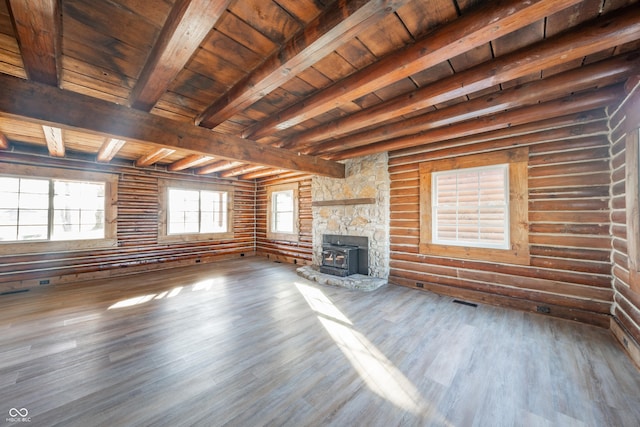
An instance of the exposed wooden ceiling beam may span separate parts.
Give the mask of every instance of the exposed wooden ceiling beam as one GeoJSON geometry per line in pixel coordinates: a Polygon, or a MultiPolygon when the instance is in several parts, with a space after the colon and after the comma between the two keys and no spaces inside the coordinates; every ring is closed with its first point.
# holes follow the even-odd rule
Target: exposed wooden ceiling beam
{"type": "Polygon", "coordinates": [[[135,163],[136,166],[139,167],[149,166],[170,155],[174,153],[177,150],[173,149],[165,148],[161,147],[161,148],[156,149],[137,159],[135,163]]]}
{"type": "Polygon", "coordinates": [[[356,36],[359,32],[395,11],[408,0],[339,0],[323,14],[310,23],[306,28],[288,41],[279,51],[275,52],[260,65],[202,113],[195,122],[201,126],[213,128],[240,112],[285,83],[310,66],[356,36]]]}
{"type": "Polygon", "coordinates": [[[634,6],[587,23],[574,31],[542,41],[530,47],[511,53],[456,74],[372,107],[297,134],[281,145],[295,150],[317,142],[371,126],[380,126],[384,122],[466,95],[509,81],[522,77],[560,63],[564,63],[640,38],[640,9],[634,6]]]}
{"type": "Polygon", "coordinates": [[[404,120],[359,133],[326,142],[302,152],[317,154],[336,149],[341,150],[351,147],[361,146],[380,141],[412,134],[435,128],[446,126],[476,117],[498,113],[502,111],[551,100],[600,85],[607,86],[624,81],[640,67],[640,56],[636,53],[630,53],[557,74],[545,79],[531,82],[492,94],[470,100],[404,120]]]}
{"type": "MultiPolygon", "coordinates": [[[[511,148],[518,146],[531,146],[535,144],[542,144],[554,141],[561,141],[566,144],[573,140],[571,144],[573,148],[580,145],[575,140],[586,141],[590,146],[594,140],[599,140],[599,146],[608,132],[607,123],[605,119],[584,124],[568,123],[563,126],[553,128],[551,122],[556,120],[552,119],[512,128],[514,132],[510,134],[503,134],[499,136],[497,132],[489,131],[468,137],[442,141],[422,147],[424,151],[419,154],[413,154],[413,160],[417,161],[438,158],[464,156],[468,149],[468,144],[473,144],[475,152],[487,152],[511,148]]],[[[394,157],[399,154],[405,156],[406,150],[394,151],[394,157]]]]}
{"type": "Polygon", "coordinates": [[[231,0],[177,0],[173,7],[142,71],[136,84],[131,92],[129,100],[132,107],[146,111],[150,111],[185,65],[227,8],[231,0]]]}
{"type": "Polygon", "coordinates": [[[194,154],[200,154],[274,167],[302,171],[314,174],[339,178],[345,178],[345,168],[343,164],[314,157],[302,155],[207,129],[188,123],[169,119],[77,93],[71,92],[6,75],[0,75],[0,85],[3,89],[3,96],[0,96],[0,112],[31,121],[67,128],[84,130],[110,137],[184,150],[194,154]]]}
{"type": "Polygon", "coordinates": [[[121,139],[113,138],[106,138],[99,151],[97,155],[97,162],[110,162],[115,156],[121,148],[125,145],[126,141],[121,139]]]}
{"type": "Polygon", "coordinates": [[[58,87],[61,67],[60,63],[61,53],[61,23],[60,0],[7,0],[7,3],[17,38],[26,73],[29,79],[42,83],[58,87]]]}
{"type": "Polygon", "coordinates": [[[290,172],[285,169],[268,169],[266,170],[261,170],[247,173],[243,175],[238,176],[238,179],[246,180],[259,178],[263,178],[269,176],[278,175],[283,173],[290,172]]]}
{"type": "MultiPolygon", "coordinates": [[[[324,156],[336,160],[340,160],[368,155],[382,152],[400,150],[448,140],[468,138],[473,141],[478,141],[478,135],[487,132],[502,132],[506,135],[515,134],[514,126],[525,126],[530,123],[561,116],[574,112],[570,119],[573,124],[584,121],[584,112],[600,107],[619,102],[623,93],[622,85],[617,85],[610,88],[605,88],[592,93],[571,96],[561,100],[557,100],[506,112],[487,117],[483,117],[459,123],[454,125],[428,130],[414,135],[410,135],[346,150],[324,156]]],[[[496,135],[492,133],[492,138],[496,135]]]]}
{"type": "Polygon", "coordinates": [[[235,161],[220,161],[203,167],[197,170],[196,174],[200,175],[204,175],[213,173],[233,168],[239,166],[243,164],[243,162],[235,161]]]}
{"type": "Polygon", "coordinates": [[[226,178],[235,177],[239,175],[245,174],[249,172],[252,172],[264,169],[264,166],[258,165],[244,165],[242,166],[228,170],[219,174],[221,178],[226,178]]]}
{"type": "Polygon", "coordinates": [[[487,2],[481,7],[437,29],[415,43],[388,55],[379,61],[335,83],[326,89],[247,129],[242,136],[259,139],[275,131],[291,127],[318,115],[419,72],[530,24],[563,9],[580,2],[580,0],[541,0],[525,2],[518,0],[510,0],[503,2],[487,2]]]}
{"type": "Polygon", "coordinates": [[[9,148],[9,142],[6,136],[2,133],[0,133],[0,149],[4,150],[9,148]]]}
{"type": "Polygon", "coordinates": [[[56,157],[65,157],[65,147],[62,133],[62,129],[46,125],[42,125],[42,127],[46,141],[48,149],[50,155],[56,157]]]}
{"type": "Polygon", "coordinates": [[[169,165],[167,168],[170,171],[178,171],[194,167],[210,161],[214,159],[214,157],[205,155],[193,154],[179,160],[169,165]]]}

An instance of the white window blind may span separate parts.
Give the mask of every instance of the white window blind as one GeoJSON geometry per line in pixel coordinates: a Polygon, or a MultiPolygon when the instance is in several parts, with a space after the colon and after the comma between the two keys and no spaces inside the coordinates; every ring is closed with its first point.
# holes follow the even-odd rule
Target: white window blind
{"type": "Polygon", "coordinates": [[[509,206],[508,163],[494,166],[438,172],[432,174],[432,225],[434,243],[453,245],[503,249],[509,249],[509,206]]]}

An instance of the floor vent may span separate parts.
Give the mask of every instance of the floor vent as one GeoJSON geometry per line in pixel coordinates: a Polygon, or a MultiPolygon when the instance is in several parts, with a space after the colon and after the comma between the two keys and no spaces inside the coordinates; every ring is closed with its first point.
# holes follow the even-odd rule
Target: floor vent
{"type": "Polygon", "coordinates": [[[455,303],[472,307],[477,307],[477,304],[460,300],[455,299],[451,302],[455,303]]]}
{"type": "Polygon", "coordinates": [[[0,293],[0,296],[5,295],[15,294],[20,293],[28,292],[30,290],[28,289],[18,289],[20,290],[15,290],[7,291],[0,293]]]}

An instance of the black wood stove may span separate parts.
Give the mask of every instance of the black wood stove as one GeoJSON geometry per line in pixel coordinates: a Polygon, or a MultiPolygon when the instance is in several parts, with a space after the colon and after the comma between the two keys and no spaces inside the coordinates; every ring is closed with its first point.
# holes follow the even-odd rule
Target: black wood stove
{"type": "Polygon", "coordinates": [[[340,245],[335,245],[329,244],[327,245],[323,245],[322,256],[322,264],[320,267],[320,272],[339,276],[349,276],[358,272],[358,246],[340,245]]]}
{"type": "Polygon", "coordinates": [[[367,237],[351,236],[323,235],[322,258],[320,272],[344,277],[354,274],[368,274],[368,241],[367,237]]]}

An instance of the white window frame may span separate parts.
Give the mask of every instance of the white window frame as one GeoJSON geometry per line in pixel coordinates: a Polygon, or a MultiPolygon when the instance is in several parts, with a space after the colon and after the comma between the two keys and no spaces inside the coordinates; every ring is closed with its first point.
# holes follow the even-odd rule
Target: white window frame
{"type": "Polygon", "coordinates": [[[118,175],[105,173],[81,171],[48,167],[7,164],[3,163],[1,175],[8,177],[42,179],[52,181],[92,182],[105,184],[104,229],[104,238],[85,239],[51,240],[51,235],[53,208],[52,199],[49,203],[49,231],[47,240],[5,241],[0,242],[0,255],[28,253],[38,253],[74,250],[110,248],[117,246],[117,209],[118,175]]]}
{"type": "MultiPolygon", "coordinates": [[[[495,165],[435,172],[432,175],[432,190],[431,194],[432,200],[432,219],[433,243],[447,245],[464,246],[480,248],[503,249],[509,249],[510,245],[510,239],[509,232],[510,228],[509,205],[509,167],[507,163],[495,165]],[[479,240],[466,240],[459,238],[453,240],[440,237],[439,233],[438,218],[438,210],[442,207],[455,207],[457,211],[460,206],[458,199],[458,190],[456,187],[456,205],[438,205],[439,196],[438,189],[438,182],[440,178],[453,175],[457,177],[462,174],[471,173],[480,173],[488,170],[501,170],[504,182],[504,190],[503,199],[506,203],[499,205],[481,205],[479,202],[475,207],[479,210],[485,207],[499,207],[504,209],[505,221],[502,225],[502,232],[504,236],[504,240],[500,243],[496,243],[479,240]]],[[[458,226],[459,215],[456,214],[456,229],[458,226]]]]}
{"type": "Polygon", "coordinates": [[[299,241],[299,219],[298,214],[299,210],[298,206],[299,202],[298,183],[290,183],[286,184],[283,184],[271,186],[267,188],[267,238],[272,240],[295,241],[299,241]],[[275,211],[275,195],[284,192],[291,192],[293,197],[293,232],[289,233],[279,231],[274,229],[275,220],[277,215],[275,211]]]}
{"type": "Polygon", "coordinates": [[[197,182],[185,180],[167,179],[159,179],[159,203],[160,205],[158,227],[158,242],[182,242],[205,241],[227,239],[234,237],[233,226],[233,208],[234,188],[232,185],[228,185],[204,182],[197,182]],[[169,189],[177,189],[199,191],[222,192],[227,194],[226,218],[227,218],[226,230],[219,232],[195,232],[175,233],[169,234],[169,189]]]}

